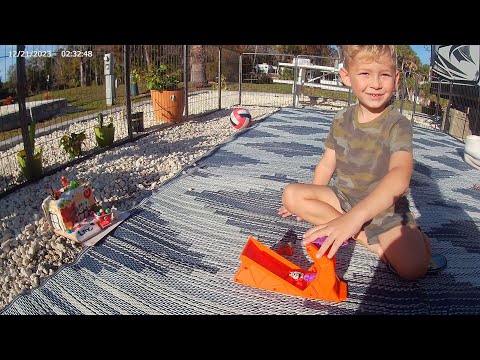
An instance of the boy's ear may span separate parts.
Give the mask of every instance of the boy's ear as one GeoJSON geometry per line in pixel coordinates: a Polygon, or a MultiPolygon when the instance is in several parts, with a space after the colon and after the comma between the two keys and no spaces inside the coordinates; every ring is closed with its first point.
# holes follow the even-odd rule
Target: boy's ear
{"type": "Polygon", "coordinates": [[[343,82],[345,86],[351,86],[351,83],[348,72],[343,66],[339,71],[342,81],[343,82]]]}
{"type": "Polygon", "coordinates": [[[396,71],[395,78],[395,89],[399,90],[398,89],[398,85],[400,78],[400,72],[398,71],[396,71]]]}

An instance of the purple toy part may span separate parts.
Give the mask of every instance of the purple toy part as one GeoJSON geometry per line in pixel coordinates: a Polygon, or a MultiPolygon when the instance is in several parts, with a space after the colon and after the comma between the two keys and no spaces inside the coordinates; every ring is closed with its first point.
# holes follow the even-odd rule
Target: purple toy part
{"type": "MultiPolygon", "coordinates": [[[[328,236],[322,236],[324,237],[320,237],[313,241],[312,244],[315,244],[319,249],[323,243],[324,243],[328,236]]],[[[347,246],[348,244],[348,240],[341,245],[342,246],[347,246]]]]}
{"type": "Polygon", "coordinates": [[[327,236],[322,236],[324,237],[320,237],[316,239],[311,243],[314,244],[319,248],[321,247],[321,246],[327,238],[327,236]]]}
{"type": "Polygon", "coordinates": [[[315,273],[306,273],[303,278],[306,282],[310,282],[314,280],[317,274],[315,273]]]}

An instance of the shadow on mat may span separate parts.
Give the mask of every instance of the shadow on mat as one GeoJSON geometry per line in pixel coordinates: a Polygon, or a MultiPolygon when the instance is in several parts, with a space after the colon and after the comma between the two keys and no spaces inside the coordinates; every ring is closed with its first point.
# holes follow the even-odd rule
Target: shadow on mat
{"type": "MultiPolygon", "coordinates": [[[[463,314],[480,313],[480,288],[456,278],[446,271],[430,275],[415,281],[404,280],[389,271],[383,263],[379,263],[368,287],[363,294],[349,294],[349,299],[353,298],[361,303],[355,314],[463,314]]],[[[453,196],[446,198],[438,185],[439,180],[446,178],[454,178],[457,174],[453,171],[435,169],[420,161],[414,161],[414,172],[412,176],[410,187],[411,195],[419,215],[416,219],[417,223],[432,241],[432,254],[443,254],[447,259],[447,268],[452,265],[452,258],[453,251],[461,251],[480,254],[479,232],[478,226],[467,212],[478,207],[478,195],[476,204],[463,204],[455,201],[453,196]],[[451,247],[452,254],[448,254],[451,247]]],[[[464,271],[469,273],[476,271],[480,274],[475,263],[464,263],[464,271]]],[[[452,192],[466,193],[475,199],[474,189],[458,188],[452,192]]],[[[453,158],[439,156],[437,161],[449,166],[453,158]]],[[[454,169],[464,165],[460,158],[450,167],[454,169]]]]}

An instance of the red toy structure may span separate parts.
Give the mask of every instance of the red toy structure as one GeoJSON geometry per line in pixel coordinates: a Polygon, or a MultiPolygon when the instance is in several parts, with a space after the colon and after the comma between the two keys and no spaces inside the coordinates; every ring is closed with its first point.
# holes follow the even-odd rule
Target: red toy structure
{"type": "Polygon", "coordinates": [[[99,207],[93,194],[93,189],[91,183],[81,183],[74,180],[69,182],[65,176],[61,176],[62,187],[58,190],[48,189],[49,196],[42,203],[42,207],[47,221],[55,233],[79,242],[83,242],[103,232],[104,229],[117,222],[116,216],[110,208],[103,209],[99,207]]]}
{"type": "Polygon", "coordinates": [[[314,263],[307,271],[297,266],[261,243],[253,237],[250,237],[247,242],[240,256],[242,262],[234,278],[235,282],[249,286],[296,296],[338,302],[345,300],[347,297],[347,284],[336,276],[335,271],[335,258],[328,259],[325,255],[318,260],[315,255],[319,247],[314,244],[308,244],[306,247],[307,252],[314,262],[314,263]]]}

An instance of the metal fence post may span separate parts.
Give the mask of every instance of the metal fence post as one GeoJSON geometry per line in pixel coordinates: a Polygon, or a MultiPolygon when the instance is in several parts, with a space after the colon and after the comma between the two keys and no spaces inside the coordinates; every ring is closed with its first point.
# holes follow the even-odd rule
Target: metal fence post
{"type": "Polygon", "coordinates": [[[405,80],[406,76],[404,72],[402,72],[402,88],[401,92],[400,107],[400,112],[403,116],[404,99],[405,93],[405,80]]]}
{"type": "MultiPolygon", "coordinates": [[[[26,157],[26,162],[27,168],[31,170],[30,172],[33,178],[37,175],[33,170],[33,151],[34,153],[33,145],[30,141],[28,134],[28,125],[29,123],[27,117],[28,117],[26,109],[25,99],[26,95],[26,85],[27,83],[25,65],[25,57],[20,56],[16,58],[17,93],[18,97],[19,118],[26,157]]],[[[24,53],[25,49],[25,45],[17,45],[17,53],[24,53]]],[[[31,122],[34,119],[30,119],[31,122]]]]}
{"type": "MultiPolygon", "coordinates": [[[[444,133],[445,131],[445,127],[448,120],[448,124],[450,124],[450,114],[451,101],[453,86],[453,80],[451,80],[449,90],[449,96],[447,106],[446,113],[443,119],[442,120],[442,125],[441,129],[444,133]]],[[[439,90],[440,88],[440,81],[439,83],[439,90]]],[[[447,134],[449,130],[450,129],[447,129],[447,134]]]]}
{"type": "Polygon", "coordinates": [[[438,91],[436,95],[436,99],[435,114],[435,130],[439,130],[438,127],[438,120],[439,114],[438,116],[439,111],[438,110],[440,106],[440,97],[439,95],[440,91],[438,91]]]}
{"type": "Polygon", "coordinates": [[[462,133],[462,141],[465,142],[465,138],[466,138],[465,134],[465,130],[469,121],[468,122],[470,111],[470,107],[467,107],[467,109],[465,114],[466,119],[465,119],[463,128],[462,133]]]}
{"type": "Polygon", "coordinates": [[[415,77],[415,85],[413,107],[411,120],[415,123],[414,118],[415,113],[416,109],[417,94],[418,90],[418,80],[416,76],[415,77]]]}
{"type": "Polygon", "coordinates": [[[183,45],[183,57],[184,59],[183,63],[184,65],[183,69],[184,77],[184,84],[185,112],[185,117],[184,121],[188,121],[189,114],[188,99],[188,82],[189,84],[188,77],[188,45],[183,45]]]}
{"type": "Polygon", "coordinates": [[[221,81],[222,73],[221,69],[222,55],[222,49],[220,46],[218,49],[218,109],[220,110],[222,107],[221,91],[221,87],[222,79],[221,81]]]}
{"type": "Polygon", "coordinates": [[[243,78],[242,71],[242,54],[240,54],[239,59],[239,105],[243,104],[242,103],[241,94],[242,96],[242,76],[243,78]]]}
{"type": "Polygon", "coordinates": [[[296,106],[297,80],[298,69],[297,68],[298,61],[297,54],[294,58],[294,65],[293,84],[293,108],[297,107],[296,106]]]}
{"type": "Polygon", "coordinates": [[[348,101],[348,106],[350,106],[351,100],[352,90],[351,86],[349,89],[347,103],[348,101]]]}
{"type": "Polygon", "coordinates": [[[124,53],[124,73],[125,83],[126,105],[126,117],[127,123],[128,139],[131,140],[133,139],[132,123],[131,118],[131,105],[130,82],[130,45],[123,45],[124,53]]]}

